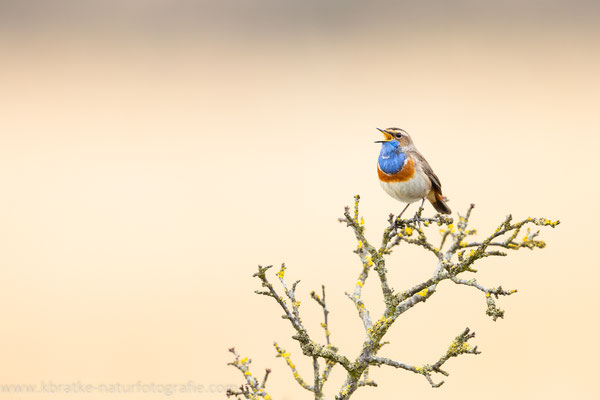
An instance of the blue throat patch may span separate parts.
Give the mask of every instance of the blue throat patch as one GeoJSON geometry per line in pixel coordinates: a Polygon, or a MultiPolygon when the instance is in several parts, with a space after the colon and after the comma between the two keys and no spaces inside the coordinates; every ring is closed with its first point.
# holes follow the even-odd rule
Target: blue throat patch
{"type": "Polygon", "coordinates": [[[406,157],[399,144],[396,140],[393,140],[382,143],[382,147],[380,153],[378,161],[379,168],[386,174],[395,174],[401,170],[406,160],[406,157]]]}

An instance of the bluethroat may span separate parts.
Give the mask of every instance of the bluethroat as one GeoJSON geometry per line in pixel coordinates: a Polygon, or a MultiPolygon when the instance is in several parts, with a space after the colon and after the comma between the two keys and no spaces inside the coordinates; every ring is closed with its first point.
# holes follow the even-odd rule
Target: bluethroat
{"type": "Polygon", "coordinates": [[[438,213],[450,214],[451,210],[445,202],[446,198],[442,195],[441,184],[439,179],[434,172],[427,161],[416,148],[409,134],[401,128],[389,128],[384,130],[377,128],[384,136],[384,140],[375,142],[382,144],[377,167],[378,175],[382,188],[392,197],[407,204],[398,217],[400,217],[412,202],[422,200],[421,207],[425,199],[429,200],[438,213]]]}

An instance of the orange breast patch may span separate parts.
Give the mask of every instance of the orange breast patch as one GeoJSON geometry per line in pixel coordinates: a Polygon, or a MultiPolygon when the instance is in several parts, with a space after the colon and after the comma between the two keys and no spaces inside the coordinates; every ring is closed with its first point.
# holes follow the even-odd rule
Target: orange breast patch
{"type": "Polygon", "coordinates": [[[415,170],[414,166],[415,164],[413,160],[409,158],[401,170],[394,174],[387,174],[380,169],[377,165],[378,174],[380,181],[385,182],[406,182],[414,176],[415,170]]]}

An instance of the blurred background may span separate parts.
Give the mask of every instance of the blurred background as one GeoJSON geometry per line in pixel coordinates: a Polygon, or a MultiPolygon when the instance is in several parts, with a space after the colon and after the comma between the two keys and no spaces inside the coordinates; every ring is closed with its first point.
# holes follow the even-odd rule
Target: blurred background
{"type": "MultiPolygon", "coordinates": [[[[448,361],[450,375],[441,389],[431,389],[423,377],[386,368],[374,369],[371,376],[381,386],[358,390],[355,399],[415,396],[422,399],[503,398],[597,398],[598,261],[593,252],[597,236],[600,79],[600,7],[596,1],[364,1],[188,0],[22,1],[0,0],[0,282],[0,311],[4,322],[0,334],[0,398],[63,398],[47,384],[136,385],[123,399],[167,398],[155,388],[167,384],[187,385],[189,391],[172,393],[169,398],[223,399],[225,387],[242,383],[242,375],[230,366],[229,346],[253,359],[252,368],[261,377],[265,366],[274,369],[267,386],[274,399],[305,399],[311,396],[296,384],[283,360],[274,357],[273,340],[285,347],[308,380],[312,367],[301,355],[290,328],[270,299],[252,294],[260,286],[252,276],[258,265],[287,263],[289,280],[302,279],[299,289],[306,325],[319,338],[322,312],[309,298],[310,291],[327,285],[332,341],[351,358],[361,350],[362,326],[344,292],[352,288],[360,271],[352,233],[336,220],[359,192],[369,237],[378,240],[388,214],[403,207],[380,189],[375,170],[380,127],[398,126],[407,130],[440,178],[453,210],[464,212],[471,202],[477,204],[472,221],[482,235],[492,231],[508,212],[519,218],[542,216],[563,221],[557,229],[541,232],[548,248],[481,262],[477,279],[484,285],[519,289],[518,294],[497,302],[507,315],[495,323],[486,315],[482,293],[446,284],[428,302],[409,311],[387,335],[391,343],[380,354],[415,365],[434,362],[466,325],[478,333],[474,341],[484,353],[448,361]],[[34,384],[34,393],[16,393],[9,385],[34,384]]],[[[400,247],[387,262],[393,287],[401,289],[431,275],[436,260],[420,249],[400,247]]],[[[366,285],[366,301],[375,318],[382,309],[378,287],[366,285]]],[[[328,398],[333,398],[344,377],[339,367],[330,378],[328,398]]],[[[110,393],[69,393],[72,398],[101,399],[110,393]]]]}

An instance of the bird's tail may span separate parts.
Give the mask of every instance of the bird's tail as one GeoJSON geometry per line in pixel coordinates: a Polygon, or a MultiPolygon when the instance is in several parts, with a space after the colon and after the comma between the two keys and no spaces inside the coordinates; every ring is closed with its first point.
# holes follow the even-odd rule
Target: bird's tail
{"type": "Polygon", "coordinates": [[[437,212],[444,214],[451,214],[451,210],[445,202],[447,199],[439,192],[431,190],[427,197],[437,212]]]}

